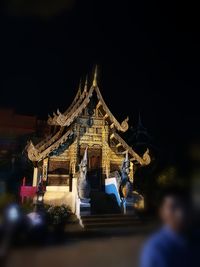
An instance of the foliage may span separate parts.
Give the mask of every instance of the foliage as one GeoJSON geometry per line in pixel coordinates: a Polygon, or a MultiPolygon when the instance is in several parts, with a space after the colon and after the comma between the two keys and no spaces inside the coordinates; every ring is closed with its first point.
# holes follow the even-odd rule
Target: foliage
{"type": "Polygon", "coordinates": [[[71,211],[69,207],[64,205],[60,205],[62,206],[51,206],[47,207],[46,205],[47,210],[47,214],[49,218],[51,224],[56,225],[64,224],[69,218],[71,214],[71,211]]]}

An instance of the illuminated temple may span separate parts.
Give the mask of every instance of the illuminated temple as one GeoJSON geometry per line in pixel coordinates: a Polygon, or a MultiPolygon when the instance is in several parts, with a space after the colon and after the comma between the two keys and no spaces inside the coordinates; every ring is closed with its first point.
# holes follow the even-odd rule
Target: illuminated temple
{"type": "Polygon", "coordinates": [[[90,85],[86,81],[84,86],[80,86],[76,95],[72,103],[63,114],[58,110],[53,116],[49,116],[47,122],[50,126],[52,133],[37,144],[34,144],[30,141],[27,147],[28,158],[33,162],[34,167],[33,180],[33,186],[36,186],[41,177],[46,186],[44,200],[48,203],[62,203],[69,204],[74,210],[75,200],[76,184],[79,174],[79,165],[83,157],[85,150],[87,146],[88,161],[87,177],[93,192],[103,191],[105,179],[115,176],[116,173],[120,173],[121,166],[126,153],[130,160],[130,170],[129,177],[132,182],[136,166],[144,166],[150,164],[150,158],[148,148],[143,156],[138,155],[125,141],[120,135],[128,130],[129,126],[128,121],[128,117],[121,122],[118,121],[107,106],[101,94],[97,81],[97,71],[95,71],[92,84],[90,85]]]}

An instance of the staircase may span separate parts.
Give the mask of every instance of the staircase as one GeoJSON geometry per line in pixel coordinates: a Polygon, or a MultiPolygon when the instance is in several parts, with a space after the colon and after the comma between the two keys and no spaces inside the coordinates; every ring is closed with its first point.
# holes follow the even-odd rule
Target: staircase
{"type": "Polygon", "coordinates": [[[114,228],[130,228],[141,224],[141,220],[135,215],[114,214],[103,214],[101,215],[82,215],[80,219],[80,223],[82,227],[86,230],[96,230],[114,228]]]}

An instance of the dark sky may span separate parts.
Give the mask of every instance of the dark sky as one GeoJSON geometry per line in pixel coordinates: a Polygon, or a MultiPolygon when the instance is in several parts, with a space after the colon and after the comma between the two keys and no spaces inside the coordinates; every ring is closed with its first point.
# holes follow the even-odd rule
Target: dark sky
{"type": "Polygon", "coordinates": [[[180,144],[184,144],[193,135],[198,135],[200,128],[199,108],[200,66],[199,17],[198,8],[190,2],[189,6],[183,2],[169,1],[113,1],[103,0],[99,1],[91,0],[78,1],[72,0],[44,1],[4,1],[4,7],[1,13],[1,46],[0,59],[1,71],[0,86],[1,90],[0,105],[4,107],[14,107],[18,113],[33,114],[43,117],[59,108],[63,112],[70,103],[76,91],[80,77],[84,77],[88,72],[91,76],[93,67],[96,63],[100,66],[99,85],[105,100],[110,108],[117,118],[122,119],[129,115],[132,124],[136,123],[139,110],[142,115],[143,123],[158,142],[175,151],[180,144]]]}

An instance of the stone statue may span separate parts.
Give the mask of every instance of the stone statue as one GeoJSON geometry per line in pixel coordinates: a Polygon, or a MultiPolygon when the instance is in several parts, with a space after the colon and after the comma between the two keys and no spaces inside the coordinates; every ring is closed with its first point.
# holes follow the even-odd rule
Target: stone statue
{"type": "Polygon", "coordinates": [[[120,195],[124,198],[126,198],[131,195],[132,190],[132,186],[130,180],[129,181],[130,165],[130,161],[128,155],[128,151],[126,151],[126,155],[124,160],[123,161],[121,169],[121,181],[119,189],[120,195]]]}
{"type": "Polygon", "coordinates": [[[87,154],[87,150],[88,148],[86,147],[83,158],[80,164],[79,165],[79,170],[78,187],[78,192],[79,198],[83,200],[84,199],[88,199],[90,195],[90,189],[91,191],[90,185],[87,179],[87,167],[88,163],[87,154]]]}

